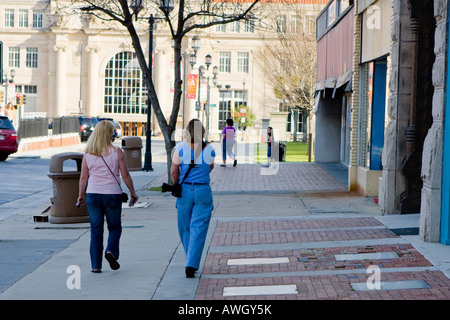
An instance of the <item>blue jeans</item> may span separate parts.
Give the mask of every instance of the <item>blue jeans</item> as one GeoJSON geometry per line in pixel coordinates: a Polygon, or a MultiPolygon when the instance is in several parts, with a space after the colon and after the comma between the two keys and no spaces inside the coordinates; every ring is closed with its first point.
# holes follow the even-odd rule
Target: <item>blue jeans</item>
{"type": "Polygon", "coordinates": [[[200,185],[182,184],[182,197],[177,199],[176,204],[178,220],[178,229],[181,241],[184,249],[186,260],[185,266],[199,269],[201,257],[204,246],[213,208],[213,201],[211,189],[209,185],[200,185]]]}
{"type": "Polygon", "coordinates": [[[90,253],[92,269],[102,269],[103,244],[104,222],[105,215],[109,233],[108,237],[107,246],[105,252],[110,251],[118,260],[119,256],[119,242],[122,232],[121,219],[122,203],[120,194],[98,194],[88,193],[86,196],[86,204],[88,209],[90,220],[91,232],[90,253]]]}

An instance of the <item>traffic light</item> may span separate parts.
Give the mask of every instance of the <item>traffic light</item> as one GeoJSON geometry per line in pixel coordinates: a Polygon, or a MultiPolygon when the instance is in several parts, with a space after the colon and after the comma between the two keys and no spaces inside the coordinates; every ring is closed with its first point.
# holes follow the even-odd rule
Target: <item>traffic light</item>
{"type": "Polygon", "coordinates": [[[22,104],[26,104],[26,95],[24,94],[22,94],[22,104]]]}
{"type": "Polygon", "coordinates": [[[0,90],[0,103],[3,103],[4,102],[3,91],[0,90]]]}

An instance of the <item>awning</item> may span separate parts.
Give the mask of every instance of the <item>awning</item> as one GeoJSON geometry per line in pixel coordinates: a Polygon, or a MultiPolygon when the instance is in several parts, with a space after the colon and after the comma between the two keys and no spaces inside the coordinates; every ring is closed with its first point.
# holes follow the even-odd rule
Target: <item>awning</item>
{"type": "Polygon", "coordinates": [[[338,89],[344,86],[345,86],[344,91],[347,92],[351,92],[352,90],[352,75],[353,73],[351,69],[344,74],[337,78],[329,78],[325,80],[316,82],[316,91],[315,95],[317,96],[319,92],[324,90],[327,89],[333,89],[332,98],[335,98],[335,94],[337,90],[338,89]]]}

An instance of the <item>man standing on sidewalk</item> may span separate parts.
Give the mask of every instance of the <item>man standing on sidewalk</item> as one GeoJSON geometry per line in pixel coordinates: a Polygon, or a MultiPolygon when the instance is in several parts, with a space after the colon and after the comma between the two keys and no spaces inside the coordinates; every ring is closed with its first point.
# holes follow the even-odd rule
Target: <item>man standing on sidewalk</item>
{"type": "Polygon", "coordinates": [[[223,163],[220,167],[226,167],[226,161],[227,153],[229,157],[233,159],[233,166],[234,168],[237,164],[236,156],[233,152],[233,148],[235,143],[235,134],[236,130],[233,126],[234,122],[231,118],[226,120],[227,125],[224,129],[223,128],[221,140],[222,138],[222,155],[223,163]]]}

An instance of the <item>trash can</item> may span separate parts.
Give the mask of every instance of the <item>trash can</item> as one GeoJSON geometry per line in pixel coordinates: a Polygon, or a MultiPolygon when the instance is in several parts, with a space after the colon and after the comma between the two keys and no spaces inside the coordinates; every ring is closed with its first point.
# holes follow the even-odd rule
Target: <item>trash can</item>
{"type": "Polygon", "coordinates": [[[129,171],[138,171],[142,170],[142,140],[140,137],[134,136],[124,137],[122,140],[122,147],[124,154],[126,165],[129,171]]]}
{"type": "Polygon", "coordinates": [[[279,142],[279,162],[285,162],[286,160],[286,144],[282,142],[279,142]]]}
{"type": "Polygon", "coordinates": [[[58,154],[51,157],[48,177],[52,179],[53,183],[53,197],[50,199],[52,204],[50,212],[49,222],[57,224],[70,223],[80,223],[89,222],[89,214],[85,205],[79,208],[76,206],[79,190],[79,181],[81,173],[81,167],[84,154],[80,153],[67,152],[58,154]],[[72,160],[76,162],[76,171],[63,171],[64,162],[69,160],[72,160]]]}

